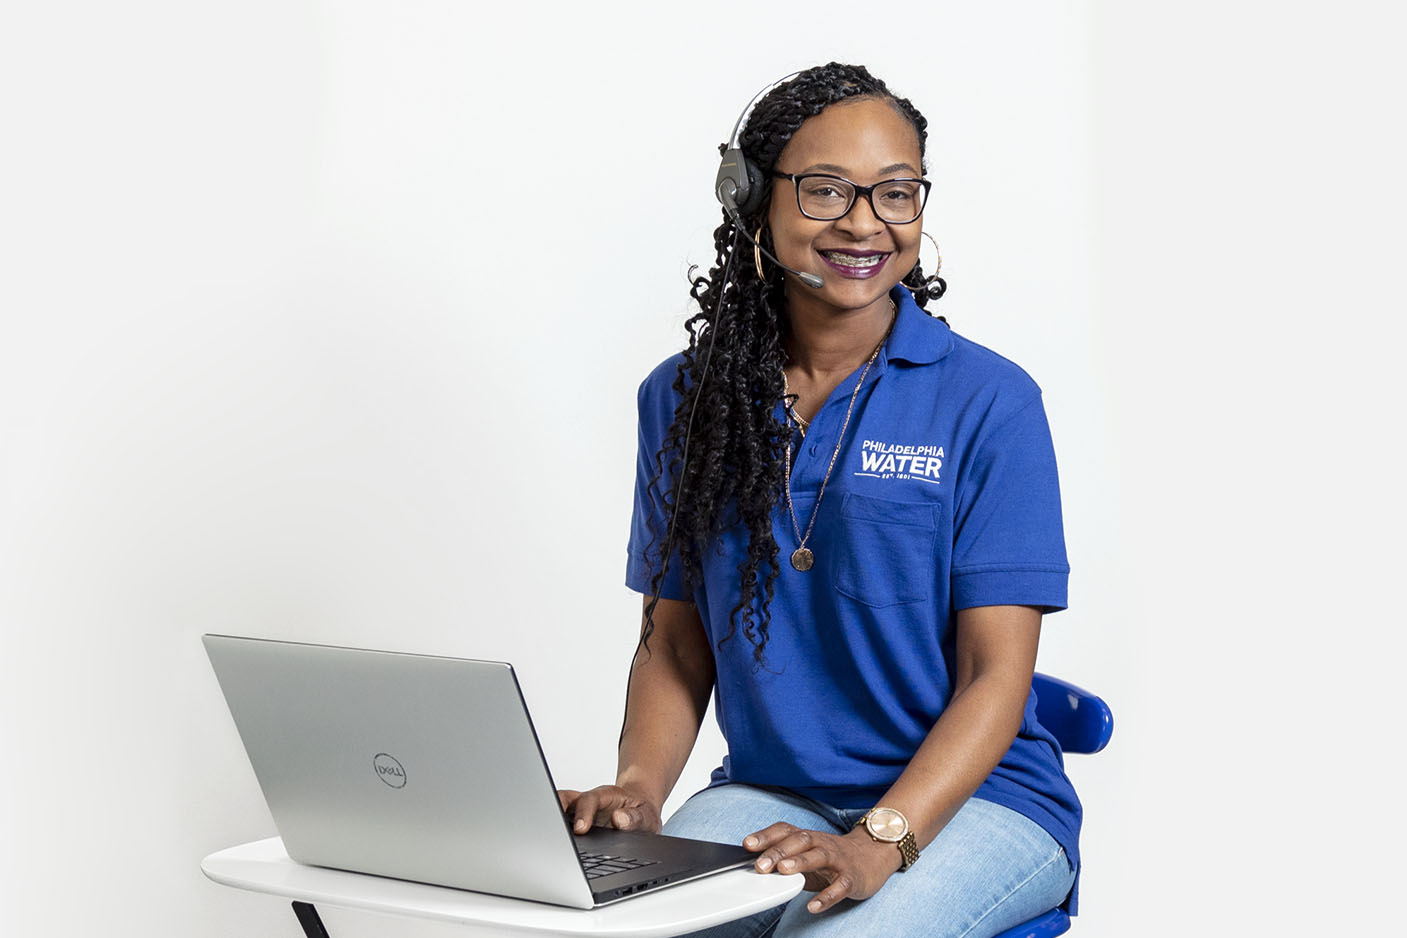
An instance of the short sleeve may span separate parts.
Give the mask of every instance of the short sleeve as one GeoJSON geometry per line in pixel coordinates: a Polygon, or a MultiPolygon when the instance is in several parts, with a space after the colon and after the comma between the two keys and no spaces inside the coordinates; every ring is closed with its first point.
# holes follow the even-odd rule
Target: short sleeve
{"type": "Polygon", "coordinates": [[[1052,612],[1066,607],[1069,569],[1065,549],[1058,479],[1052,441],[1040,394],[1035,395],[978,440],[962,481],[955,508],[952,577],[952,594],[955,609],[989,605],[1031,605],[1052,612]]]}
{"type": "MultiPolygon", "coordinates": [[[[637,467],[633,508],[627,552],[626,586],[647,596],[654,593],[654,580],[667,534],[668,518],[663,495],[668,483],[657,476],[657,455],[673,417],[675,398],[672,388],[672,376],[677,367],[677,360],[673,359],[659,366],[641,385],[637,394],[638,416],[637,467]]],[[[692,598],[684,586],[677,550],[668,567],[659,595],[665,599],[688,600],[692,598]]]]}

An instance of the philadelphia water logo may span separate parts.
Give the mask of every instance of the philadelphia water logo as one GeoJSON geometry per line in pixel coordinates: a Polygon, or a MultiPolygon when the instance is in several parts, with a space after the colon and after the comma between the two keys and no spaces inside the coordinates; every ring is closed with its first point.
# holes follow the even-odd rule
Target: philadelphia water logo
{"type": "Polygon", "coordinates": [[[935,485],[940,484],[940,472],[946,455],[942,445],[912,444],[897,444],[865,439],[861,444],[861,471],[854,472],[854,476],[865,476],[882,479],[916,480],[935,485]]]}

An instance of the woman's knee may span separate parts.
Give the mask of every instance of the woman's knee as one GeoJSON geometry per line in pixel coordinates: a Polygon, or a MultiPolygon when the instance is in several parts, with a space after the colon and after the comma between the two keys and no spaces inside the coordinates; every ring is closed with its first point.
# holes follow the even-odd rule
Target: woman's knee
{"type": "Polygon", "coordinates": [[[804,902],[792,902],[778,923],[774,938],[838,938],[842,936],[878,934],[899,938],[986,938],[1059,906],[1072,884],[1073,872],[1062,848],[1041,827],[1007,808],[973,800],[926,849],[911,869],[894,874],[878,893],[865,901],[844,903],[818,916],[805,911],[804,902]]]}

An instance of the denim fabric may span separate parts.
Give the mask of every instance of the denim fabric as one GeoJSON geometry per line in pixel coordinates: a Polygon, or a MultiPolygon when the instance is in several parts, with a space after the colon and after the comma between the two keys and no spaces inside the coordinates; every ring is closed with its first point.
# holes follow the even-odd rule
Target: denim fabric
{"type": "MultiPolygon", "coordinates": [[[[1041,826],[1009,808],[973,797],[923,851],[918,862],[906,872],[895,873],[873,897],[859,902],[846,900],[817,916],[804,908],[814,893],[804,892],[784,906],[695,933],[691,938],[839,938],[843,936],[881,936],[896,938],[987,938],[1060,905],[1074,882],[1074,873],[1062,848],[1041,826]]],[[[666,834],[735,843],[750,833],[781,820],[806,829],[842,833],[850,830],[865,811],[834,808],[789,792],[731,783],[697,793],[663,827],[666,834]]]]}

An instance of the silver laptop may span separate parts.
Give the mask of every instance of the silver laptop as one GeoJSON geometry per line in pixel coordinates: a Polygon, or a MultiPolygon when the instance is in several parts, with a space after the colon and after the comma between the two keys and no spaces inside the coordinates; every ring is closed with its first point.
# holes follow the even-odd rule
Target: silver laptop
{"type": "Polygon", "coordinates": [[[206,634],[202,639],[288,855],[298,862],[586,909],[751,863],[754,857],[741,847],[597,828],[587,835],[574,835],[562,810],[512,667],[506,663],[386,652],[206,634]]]}

